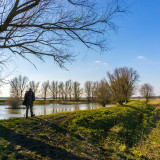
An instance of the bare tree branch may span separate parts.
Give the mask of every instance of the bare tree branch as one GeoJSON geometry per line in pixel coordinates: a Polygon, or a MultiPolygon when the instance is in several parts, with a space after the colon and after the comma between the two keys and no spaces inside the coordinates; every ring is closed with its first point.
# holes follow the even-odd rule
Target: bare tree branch
{"type": "Polygon", "coordinates": [[[18,54],[25,58],[29,61],[29,53],[34,55],[44,61],[44,56],[48,56],[52,57],[55,62],[57,62],[60,67],[64,67],[65,62],[73,60],[73,52],[69,52],[73,44],[78,42],[83,43],[86,47],[94,49],[96,47],[103,49],[107,47],[105,40],[106,39],[105,34],[111,30],[115,30],[116,26],[114,20],[117,14],[121,14],[127,10],[121,8],[119,0],[107,0],[105,8],[99,7],[102,3],[90,0],[66,0],[62,1],[44,0],[10,0],[6,1],[2,1],[0,5],[0,14],[1,18],[0,23],[0,48],[10,51],[11,53],[18,54]]]}

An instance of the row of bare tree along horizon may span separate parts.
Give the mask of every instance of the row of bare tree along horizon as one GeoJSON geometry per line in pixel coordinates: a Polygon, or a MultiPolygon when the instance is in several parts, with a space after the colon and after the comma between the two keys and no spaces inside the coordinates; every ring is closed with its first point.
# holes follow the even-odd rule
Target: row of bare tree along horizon
{"type": "Polygon", "coordinates": [[[98,84],[98,82],[88,81],[85,82],[84,87],[81,87],[81,84],[77,81],[68,80],[64,82],[62,81],[54,81],[49,82],[49,80],[46,81],[41,83],[38,81],[39,82],[33,81],[29,81],[29,78],[25,76],[19,75],[11,80],[10,83],[10,96],[15,97],[23,98],[25,93],[29,88],[31,88],[35,94],[37,98],[44,98],[42,99],[46,100],[46,98],[51,98],[57,100],[59,99],[64,100],[73,100],[71,99],[77,100],[81,100],[79,99],[83,96],[87,97],[90,102],[91,98],[93,100],[94,91],[96,87],[98,84]]]}
{"type": "MultiPolygon", "coordinates": [[[[107,76],[108,80],[104,78],[100,81],[86,81],[83,86],[83,88],[81,85],[78,81],[74,81],[70,80],[64,82],[60,81],[54,81],[54,80],[50,82],[48,80],[42,83],[34,81],[29,81],[28,77],[20,75],[14,78],[10,81],[10,93],[11,97],[18,97],[22,99],[26,91],[30,88],[34,91],[37,98],[42,98],[46,101],[46,98],[51,98],[55,100],[74,100],[79,101],[82,97],[86,97],[90,103],[90,101],[95,101],[99,103],[104,107],[107,103],[114,102],[121,104],[128,101],[134,93],[136,88],[136,83],[137,83],[139,79],[139,75],[135,69],[126,67],[122,67],[120,68],[116,68],[113,73],[107,72],[107,76]]],[[[140,89],[140,94],[144,97],[146,98],[146,104],[152,95],[153,97],[153,89],[152,85],[148,84],[143,84],[140,89]]]]}

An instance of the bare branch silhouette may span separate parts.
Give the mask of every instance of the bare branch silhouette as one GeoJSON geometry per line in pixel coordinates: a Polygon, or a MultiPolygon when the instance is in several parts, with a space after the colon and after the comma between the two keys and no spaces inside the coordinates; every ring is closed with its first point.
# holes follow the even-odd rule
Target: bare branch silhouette
{"type": "Polygon", "coordinates": [[[97,47],[101,49],[106,48],[104,33],[108,32],[110,30],[115,30],[116,26],[113,21],[115,16],[119,13],[125,12],[125,9],[122,9],[118,0],[108,0],[105,10],[102,11],[98,6],[99,4],[93,1],[89,0],[66,0],[62,1],[44,0],[9,0],[5,1],[0,1],[0,48],[7,50],[14,54],[17,54],[30,61],[29,55],[32,54],[42,60],[47,56],[52,57],[55,62],[57,62],[60,67],[64,67],[64,63],[67,61],[73,61],[73,53],[69,49],[75,42],[79,42],[83,43],[86,47],[91,48],[97,47]]]}

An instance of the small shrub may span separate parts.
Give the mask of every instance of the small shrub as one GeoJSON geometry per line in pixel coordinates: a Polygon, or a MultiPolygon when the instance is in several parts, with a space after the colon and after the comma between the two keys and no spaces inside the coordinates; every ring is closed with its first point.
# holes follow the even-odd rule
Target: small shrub
{"type": "Polygon", "coordinates": [[[9,99],[8,97],[7,103],[10,107],[12,109],[18,109],[20,104],[20,98],[18,97],[10,97],[9,99]]]}

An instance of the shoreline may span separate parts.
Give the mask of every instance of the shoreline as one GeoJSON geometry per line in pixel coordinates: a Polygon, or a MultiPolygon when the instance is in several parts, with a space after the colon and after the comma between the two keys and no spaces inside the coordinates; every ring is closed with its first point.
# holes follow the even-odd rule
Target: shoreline
{"type": "MultiPolygon", "coordinates": [[[[77,101],[73,100],[69,101],[71,100],[53,100],[51,99],[47,100],[49,99],[45,100],[41,99],[37,99],[34,101],[34,105],[43,104],[41,105],[46,104],[65,104],[63,105],[72,104],[85,104],[92,103],[92,101],[88,102],[88,100],[81,100],[77,101]]],[[[1,99],[0,101],[0,105],[8,105],[7,100],[8,99],[1,99]]],[[[20,104],[22,104],[23,100],[21,100],[20,104]]]]}

